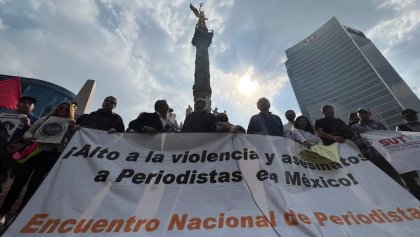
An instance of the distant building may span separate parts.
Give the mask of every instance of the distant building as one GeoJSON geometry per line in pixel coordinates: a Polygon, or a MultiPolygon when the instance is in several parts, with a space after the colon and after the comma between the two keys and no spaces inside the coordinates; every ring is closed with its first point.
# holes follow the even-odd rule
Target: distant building
{"type": "MultiPolygon", "coordinates": [[[[52,83],[36,79],[20,77],[21,83],[21,95],[31,96],[37,99],[37,103],[35,107],[34,114],[38,116],[41,116],[46,114],[54,108],[55,106],[64,101],[70,102],[75,99],[76,95],[68,90],[62,87],[52,83]]],[[[15,76],[4,75],[0,74],[0,80],[11,79],[9,78],[15,76]]]]}
{"type": "Polygon", "coordinates": [[[323,104],[330,104],[334,106],[336,116],[346,120],[349,113],[354,111],[359,107],[370,107],[374,119],[381,120],[389,129],[394,129],[396,124],[402,121],[400,112],[404,108],[410,108],[420,111],[420,102],[418,98],[370,40],[360,31],[340,24],[338,20],[334,17],[316,31],[294,46],[286,50],[287,60],[286,65],[289,77],[301,111],[313,121],[322,117],[320,109],[323,104]]]}

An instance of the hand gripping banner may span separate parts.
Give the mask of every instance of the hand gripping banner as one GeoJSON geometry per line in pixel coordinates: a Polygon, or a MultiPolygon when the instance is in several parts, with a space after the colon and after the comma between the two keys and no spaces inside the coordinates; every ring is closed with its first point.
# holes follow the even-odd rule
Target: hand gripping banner
{"type": "Polygon", "coordinates": [[[352,142],[338,145],[339,162],[314,163],[313,161],[301,159],[299,155],[303,147],[293,141],[279,137],[241,134],[158,134],[154,135],[129,133],[108,135],[105,131],[82,129],[77,132],[44,182],[4,236],[285,236],[393,236],[406,237],[417,236],[420,231],[420,202],[362,156],[352,142]]]}

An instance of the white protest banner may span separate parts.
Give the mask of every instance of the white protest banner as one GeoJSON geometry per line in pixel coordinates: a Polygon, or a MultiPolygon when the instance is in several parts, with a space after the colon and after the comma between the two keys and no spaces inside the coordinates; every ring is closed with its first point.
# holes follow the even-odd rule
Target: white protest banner
{"type": "Polygon", "coordinates": [[[371,144],[399,173],[404,173],[416,170],[420,170],[420,132],[400,132],[388,130],[379,130],[375,131],[369,131],[361,134],[364,138],[368,140],[371,144]]]}
{"type": "Polygon", "coordinates": [[[47,120],[42,123],[40,127],[36,130],[34,137],[37,141],[37,142],[46,143],[52,143],[59,144],[62,140],[67,130],[69,123],[69,119],[60,117],[50,116],[47,120]]]}
{"type": "Polygon", "coordinates": [[[0,113],[0,126],[4,129],[1,129],[0,136],[6,138],[8,142],[9,141],[15,131],[18,127],[23,126],[20,120],[23,116],[22,114],[14,114],[4,113],[0,113]]]}
{"type": "Polygon", "coordinates": [[[388,236],[411,237],[420,234],[420,202],[360,154],[352,142],[339,145],[340,162],[317,164],[298,158],[302,146],[296,142],[280,137],[240,134],[158,134],[154,135],[129,133],[108,135],[105,131],[82,129],[76,133],[49,175],[28,204],[3,236],[202,236],[388,236]]]}

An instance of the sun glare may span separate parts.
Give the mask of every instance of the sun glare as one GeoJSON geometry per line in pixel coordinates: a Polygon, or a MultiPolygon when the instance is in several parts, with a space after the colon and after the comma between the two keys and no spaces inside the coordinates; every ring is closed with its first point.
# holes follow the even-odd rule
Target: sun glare
{"type": "Polygon", "coordinates": [[[238,84],[238,88],[240,93],[245,96],[249,96],[253,95],[257,88],[257,83],[256,81],[251,79],[251,77],[253,74],[252,68],[251,70],[248,70],[243,76],[239,78],[238,84]]]}

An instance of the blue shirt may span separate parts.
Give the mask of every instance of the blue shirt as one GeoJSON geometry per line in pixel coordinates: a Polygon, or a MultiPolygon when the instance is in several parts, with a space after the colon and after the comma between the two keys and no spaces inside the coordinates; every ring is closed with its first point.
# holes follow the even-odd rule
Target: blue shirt
{"type": "Polygon", "coordinates": [[[360,132],[359,134],[358,128],[366,128],[369,130],[387,130],[387,129],[382,123],[371,120],[367,121],[369,122],[363,123],[360,121],[352,126],[351,128],[352,134],[352,139],[354,140],[361,139],[360,132]]]}
{"type": "Polygon", "coordinates": [[[366,128],[369,130],[387,130],[387,129],[382,123],[373,121],[374,120],[370,120],[367,122],[363,122],[363,123],[360,121],[352,126],[351,129],[352,133],[352,137],[353,141],[355,141],[359,139],[361,139],[364,144],[366,149],[367,149],[367,152],[373,152],[374,150],[371,144],[367,139],[363,139],[361,136],[359,131],[358,128],[366,128]]]}
{"type": "Polygon", "coordinates": [[[269,114],[264,114],[260,113],[252,116],[249,123],[247,131],[247,133],[252,134],[272,135],[273,136],[283,136],[283,125],[281,120],[280,117],[270,112],[269,114]]]}

